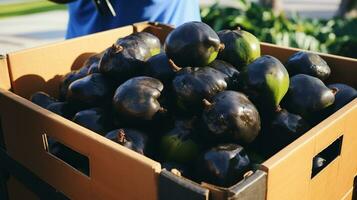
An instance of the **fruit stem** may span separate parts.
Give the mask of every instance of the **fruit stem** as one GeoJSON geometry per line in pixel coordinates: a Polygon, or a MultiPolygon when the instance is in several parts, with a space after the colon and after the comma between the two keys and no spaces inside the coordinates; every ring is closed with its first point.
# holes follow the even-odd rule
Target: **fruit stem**
{"type": "Polygon", "coordinates": [[[236,30],[239,31],[241,31],[241,27],[239,26],[237,26],[236,30]]]}
{"type": "Polygon", "coordinates": [[[339,89],[335,87],[333,87],[330,89],[333,94],[336,95],[339,91],[339,89]]]}
{"type": "Polygon", "coordinates": [[[220,43],[219,46],[219,51],[218,49],[219,52],[223,51],[225,47],[224,43],[220,43]]]}
{"type": "Polygon", "coordinates": [[[167,113],[167,109],[166,109],[162,107],[160,107],[158,111],[158,112],[163,114],[167,113]]]}
{"type": "Polygon", "coordinates": [[[210,108],[212,105],[213,104],[208,101],[209,100],[203,99],[202,101],[205,108],[210,108]]]}
{"type": "Polygon", "coordinates": [[[277,105],[275,111],[276,113],[277,111],[277,113],[282,111],[282,109],[280,105],[277,105]]]}
{"type": "Polygon", "coordinates": [[[123,144],[127,142],[125,135],[125,131],[123,129],[119,129],[118,132],[117,136],[117,140],[119,144],[123,144]]]}
{"type": "Polygon", "coordinates": [[[121,52],[121,50],[122,52],[124,48],[120,45],[114,44],[113,43],[112,48],[116,49],[115,50],[114,53],[116,53],[116,54],[121,52]]]}
{"type": "Polygon", "coordinates": [[[176,72],[182,69],[176,65],[173,61],[172,59],[168,59],[170,60],[168,61],[170,66],[174,72],[176,72]]]}

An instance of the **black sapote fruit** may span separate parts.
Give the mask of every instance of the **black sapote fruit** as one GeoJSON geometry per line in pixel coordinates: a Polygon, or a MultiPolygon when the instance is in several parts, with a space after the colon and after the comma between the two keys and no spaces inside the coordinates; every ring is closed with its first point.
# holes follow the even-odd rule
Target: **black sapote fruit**
{"type": "Polygon", "coordinates": [[[100,60],[103,55],[104,51],[103,52],[95,54],[87,58],[84,62],[82,67],[84,67],[89,68],[92,64],[97,63],[99,63],[100,60]]]}
{"type": "Polygon", "coordinates": [[[45,108],[49,105],[55,102],[57,102],[58,101],[54,98],[49,96],[47,93],[39,91],[40,92],[37,92],[31,95],[30,100],[32,102],[44,108],[45,108]]]}
{"type": "Polygon", "coordinates": [[[271,110],[273,111],[279,108],[280,102],[288,90],[289,86],[289,75],[287,71],[281,62],[277,59],[269,55],[265,55],[255,60],[250,64],[247,67],[246,71],[242,72],[241,73],[243,84],[243,89],[246,94],[257,104],[262,105],[267,110],[271,110]]]}
{"type": "Polygon", "coordinates": [[[106,75],[111,77],[121,83],[132,77],[137,76],[143,73],[143,67],[145,62],[151,55],[148,47],[141,40],[127,39],[123,38],[115,44],[108,48],[103,55],[99,63],[99,68],[100,72],[106,75]]]}
{"type": "Polygon", "coordinates": [[[291,77],[297,74],[305,74],[316,77],[322,80],[324,80],[328,78],[331,72],[330,68],[326,62],[326,61],[321,58],[318,54],[310,52],[301,51],[292,55],[288,60],[286,64],[286,67],[291,77]]]}
{"type": "Polygon", "coordinates": [[[194,125],[195,119],[189,119],[187,120],[177,120],[175,123],[175,127],[162,136],[161,141],[160,147],[160,151],[162,155],[165,160],[170,161],[182,163],[189,163],[193,161],[198,157],[200,150],[198,143],[194,140],[197,140],[194,131],[194,125]]]}
{"type": "Polygon", "coordinates": [[[159,54],[154,56],[149,59],[146,63],[145,71],[144,75],[152,77],[158,79],[163,83],[166,85],[169,84],[170,86],[173,78],[174,78],[175,74],[179,69],[168,59],[165,53],[161,53],[159,54]]]}
{"type": "Polygon", "coordinates": [[[315,77],[303,74],[299,74],[290,78],[290,84],[288,92],[284,101],[286,107],[289,111],[293,113],[298,114],[307,119],[311,118],[314,113],[321,111],[334,103],[335,98],[333,90],[329,89],[321,80],[315,77]]]}
{"type": "MultiPolygon", "coordinates": [[[[147,32],[136,32],[138,33],[134,33],[126,37],[134,40],[140,40],[144,43],[146,44],[150,51],[151,56],[153,56],[159,54],[161,51],[161,44],[159,38],[152,34],[147,32]]],[[[120,40],[122,39],[119,39],[117,43],[120,44],[120,40]]]]}
{"type": "Polygon", "coordinates": [[[239,75],[239,71],[235,68],[229,63],[222,60],[220,60],[216,59],[208,65],[208,66],[213,68],[221,72],[226,75],[225,82],[226,80],[227,85],[227,89],[236,89],[238,86],[239,75]]]}
{"type": "Polygon", "coordinates": [[[113,99],[113,106],[115,110],[119,115],[133,119],[149,120],[153,119],[156,113],[165,111],[165,109],[160,106],[158,99],[160,96],[163,89],[163,84],[158,80],[154,78],[145,76],[140,76],[128,80],[118,87],[115,92],[113,99]]]}
{"type": "Polygon", "coordinates": [[[332,84],[328,85],[329,88],[334,91],[335,95],[335,100],[332,106],[331,107],[332,111],[331,115],[334,111],[335,112],[351,101],[357,98],[357,92],[354,88],[347,85],[346,84],[336,83],[337,84],[332,84]]]}
{"type": "Polygon", "coordinates": [[[223,30],[218,32],[218,35],[221,41],[226,47],[218,54],[218,58],[222,60],[226,61],[230,63],[239,70],[244,70],[245,66],[249,64],[257,58],[260,57],[260,43],[258,39],[253,35],[247,31],[241,30],[239,28],[235,30],[223,30]]]}
{"type": "Polygon", "coordinates": [[[219,93],[213,97],[211,102],[204,100],[205,107],[203,113],[203,120],[207,127],[209,133],[216,137],[228,139],[230,141],[232,140],[237,142],[243,144],[251,143],[257,136],[261,128],[260,116],[256,108],[244,94],[239,92],[231,91],[224,91],[219,93]]]}
{"type": "Polygon", "coordinates": [[[202,101],[204,98],[209,99],[219,92],[225,90],[227,86],[227,84],[225,80],[227,76],[219,71],[215,69],[209,67],[199,68],[195,68],[187,67],[183,68],[178,72],[173,81],[173,89],[177,97],[176,101],[179,108],[189,112],[194,112],[202,110],[202,101]]]}
{"type": "Polygon", "coordinates": [[[67,100],[74,103],[80,104],[84,107],[102,106],[107,103],[111,103],[110,102],[114,92],[115,86],[114,82],[103,75],[98,73],[94,73],[96,74],[91,74],[85,77],[75,81],[70,84],[67,95],[67,100]]]}
{"type": "Polygon", "coordinates": [[[46,108],[46,109],[55,113],[61,116],[71,120],[75,114],[76,113],[78,112],[80,108],[79,107],[74,105],[67,102],[56,102],[49,104],[46,108]]]}
{"type": "Polygon", "coordinates": [[[65,101],[67,96],[68,88],[71,83],[88,75],[88,69],[87,67],[83,67],[79,70],[72,71],[63,76],[60,81],[59,88],[59,100],[61,101],[65,101]]]}
{"type": "Polygon", "coordinates": [[[171,32],[167,37],[165,41],[165,51],[168,57],[174,61],[174,63],[180,67],[186,67],[190,66],[195,67],[203,67],[207,65],[212,62],[216,58],[218,53],[223,47],[220,43],[220,39],[213,29],[206,24],[202,22],[187,22],[178,27],[171,32]]]}
{"type": "Polygon", "coordinates": [[[94,63],[91,65],[90,66],[88,69],[88,70],[87,74],[100,73],[99,68],[99,63],[97,62],[95,63],[94,63]]]}
{"type": "Polygon", "coordinates": [[[113,129],[114,124],[113,126],[112,118],[109,112],[101,108],[90,108],[92,109],[83,110],[79,112],[76,113],[72,121],[93,131],[99,134],[104,135],[109,131],[113,129]]]}
{"type": "Polygon", "coordinates": [[[146,154],[148,140],[146,134],[140,131],[132,129],[126,128],[120,128],[122,129],[118,129],[108,132],[105,137],[115,142],[124,146],[141,154],[146,154]]]}
{"type": "Polygon", "coordinates": [[[196,168],[196,172],[199,176],[202,181],[219,186],[224,187],[228,187],[233,185],[237,183],[242,179],[244,174],[250,169],[250,160],[243,147],[239,145],[235,144],[221,144],[205,152],[199,160],[196,168]]]}

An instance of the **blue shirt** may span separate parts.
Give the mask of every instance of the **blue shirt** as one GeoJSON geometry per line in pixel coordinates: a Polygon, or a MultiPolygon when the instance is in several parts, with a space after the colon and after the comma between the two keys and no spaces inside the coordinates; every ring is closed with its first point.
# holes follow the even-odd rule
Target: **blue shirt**
{"type": "Polygon", "coordinates": [[[78,0],[68,4],[69,15],[69,19],[66,38],[71,38],[106,30],[143,21],[153,21],[170,24],[177,26],[188,21],[200,21],[199,5],[198,0],[111,0],[113,6],[116,12],[117,16],[113,17],[109,15],[102,15],[97,11],[93,1],[91,0],[78,0]]]}

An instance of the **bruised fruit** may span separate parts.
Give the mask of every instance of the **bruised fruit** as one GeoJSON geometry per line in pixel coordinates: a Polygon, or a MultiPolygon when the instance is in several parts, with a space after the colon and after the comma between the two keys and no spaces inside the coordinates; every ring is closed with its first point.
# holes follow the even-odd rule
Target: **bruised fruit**
{"type": "Polygon", "coordinates": [[[178,72],[173,81],[173,89],[177,97],[176,101],[179,108],[188,111],[193,111],[202,110],[202,100],[205,98],[209,99],[219,92],[225,90],[227,86],[225,79],[226,75],[215,69],[209,67],[199,68],[195,68],[187,67],[183,68],[178,72]]]}
{"type": "Polygon", "coordinates": [[[241,73],[243,82],[243,89],[246,93],[255,103],[262,104],[268,110],[276,110],[279,106],[280,102],[288,90],[289,86],[289,75],[287,71],[281,62],[277,59],[271,56],[266,55],[257,59],[253,62],[247,66],[247,70],[241,73]]]}
{"type": "Polygon", "coordinates": [[[182,163],[188,163],[196,159],[199,153],[199,145],[195,141],[195,136],[193,124],[195,120],[191,119],[189,120],[179,120],[175,122],[175,127],[163,136],[162,136],[161,140],[160,149],[164,159],[170,161],[182,163]]]}
{"type": "Polygon", "coordinates": [[[55,113],[59,115],[68,119],[72,119],[76,112],[78,112],[78,107],[67,102],[56,102],[49,104],[46,108],[46,109],[55,113]]]}
{"type": "Polygon", "coordinates": [[[120,83],[125,81],[130,78],[140,75],[143,71],[144,62],[151,56],[148,47],[144,43],[139,40],[128,39],[124,39],[120,42],[118,42],[107,49],[106,50],[99,63],[99,71],[104,74],[114,79],[120,83]]]}
{"type": "Polygon", "coordinates": [[[247,155],[242,146],[235,144],[221,144],[209,150],[203,154],[198,163],[196,168],[196,172],[199,176],[202,181],[224,187],[228,187],[233,185],[239,182],[243,177],[245,173],[249,170],[250,166],[250,160],[247,155]]]}
{"type": "MultiPolygon", "coordinates": [[[[140,40],[144,43],[146,44],[150,51],[151,56],[153,56],[159,54],[161,51],[161,44],[159,38],[158,38],[152,34],[147,32],[136,32],[138,33],[134,33],[126,37],[126,38],[130,38],[134,40],[140,40]]],[[[120,40],[122,39],[119,39],[117,43],[120,44],[120,40]]]]}
{"type": "Polygon", "coordinates": [[[30,100],[32,102],[44,108],[45,108],[49,105],[55,102],[57,102],[57,100],[49,96],[47,93],[43,92],[39,91],[41,92],[37,92],[31,95],[30,100]]]}
{"type": "Polygon", "coordinates": [[[286,64],[286,67],[291,77],[297,74],[305,74],[316,77],[322,80],[324,80],[328,78],[331,72],[330,68],[327,64],[325,60],[324,60],[318,55],[314,53],[310,52],[307,52],[301,51],[292,55],[288,60],[286,64]]]}
{"type": "Polygon", "coordinates": [[[239,71],[230,64],[227,62],[220,60],[216,59],[216,60],[209,64],[208,66],[213,68],[217,70],[226,75],[225,82],[226,80],[227,85],[227,89],[236,89],[237,87],[239,76],[239,71]]]}
{"type": "Polygon", "coordinates": [[[113,123],[110,114],[106,111],[101,108],[90,108],[92,109],[83,110],[79,112],[77,112],[73,118],[73,121],[78,124],[91,130],[99,134],[103,135],[107,133],[109,131],[113,129],[113,123]]]}
{"type": "Polygon", "coordinates": [[[163,89],[163,84],[158,80],[154,78],[145,76],[140,76],[128,80],[118,87],[115,92],[113,99],[113,106],[115,110],[119,115],[133,119],[151,120],[157,112],[163,112],[164,110],[160,105],[158,99],[160,96],[163,89]]]}
{"type": "Polygon", "coordinates": [[[243,93],[232,91],[224,91],[219,93],[213,97],[211,102],[204,100],[205,106],[203,114],[203,119],[209,131],[208,133],[216,137],[235,141],[239,143],[243,143],[245,144],[250,143],[256,138],[259,133],[261,126],[260,117],[258,112],[254,105],[250,101],[243,93]]]}
{"type": "Polygon", "coordinates": [[[335,100],[332,106],[331,105],[332,112],[335,112],[351,101],[357,98],[357,91],[353,88],[349,86],[344,84],[337,83],[335,84],[331,84],[327,86],[330,88],[330,89],[335,91],[335,100]]]}
{"type": "Polygon", "coordinates": [[[106,103],[110,103],[110,101],[114,92],[115,86],[112,80],[107,78],[101,74],[97,73],[95,74],[91,74],[81,79],[75,81],[71,83],[68,89],[67,100],[74,103],[80,104],[84,107],[101,106],[106,103]]]}
{"type": "Polygon", "coordinates": [[[310,118],[313,114],[322,110],[333,104],[335,99],[333,90],[332,90],[325,86],[323,82],[318,78],[303,74],[299,74],[292,77],[291,76],[289,89],[285,99],[284,100],[285,105],[286,103],[286,108],[291,112],[298,114],[305,118],[310,118]]]}
{"type": "Polygon", "coordinates": [[[240,30],[239,28],[236,30],[223,30],[218,32],[218,36],[225,47],[218,55],[218,59],[220,59],[228,62],[235,66],[239,70],[244,70],[245,66],[249,64],[257,58],[260,57],[260,42],[255,36],[250,33],[246,31],[240,30]]]}
{"type": "Polygon", "coordinates": [[[186,67],[190,66],[195,67],[203,67],[214,61],[217,56],[218,52],[223,48],[221,44],[218,36],[213,29],[206,24],[202,22],[187,22],[178,27],[171,32],[167,37],[165,41],[165,51],[168,57],[173,60],[174,63],[180,67],[186,67]]]}
{"type": "Polygon", "coordinates": [[[174,64],[170,62],[165,53],[161,53],[152,57],[146,62],[145,75],[148,76],[158,79],[163,83],[166,85],[167,84],[171,85],[172,79],[174,78],[175,74],[178,69],[175,69],[175,66],[171,66],[174,64]]]}
{"type": "Polygon", "coordinates": [[[147,148],[147,136],[143,133],[139,131],[132,129],[126,128],[122,128],[124,129],[118,129],[108,132],[105,137],[115,142],[124,146],[125,147],[135,151],[141,154],[146,154],[147,148]]]}

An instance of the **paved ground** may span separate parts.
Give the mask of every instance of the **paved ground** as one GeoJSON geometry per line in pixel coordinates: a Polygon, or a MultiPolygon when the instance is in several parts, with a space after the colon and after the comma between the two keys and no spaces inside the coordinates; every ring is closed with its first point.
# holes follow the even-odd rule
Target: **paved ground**
{"type": "MultiPolygon", "coordinates": [[[[63,40],[64,38],[68,16],[66,11],[53,11],[49,12],[24,16],[8,18],[0,20],[0,54],[3,54],[27,48],[38,46],[63,40]]],[[[301,15],[311,17],[320,17],[327,18],[332,16],[337,8],[339,0],[282,0],[283,7],[287,12],[298,11],[301,15]]],[[[226,5],[233,6],[237,5],[236,1],[232,0],[221,0],[221,3],[226,5]]],[[[200,0],[201,5],[209,5],[215,2],[215,0],[200,0]]],[[[25,0],[0,0],[0,4],[4,3],[24,1],[25,0]]]]}

